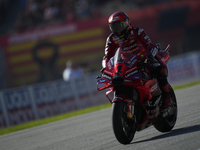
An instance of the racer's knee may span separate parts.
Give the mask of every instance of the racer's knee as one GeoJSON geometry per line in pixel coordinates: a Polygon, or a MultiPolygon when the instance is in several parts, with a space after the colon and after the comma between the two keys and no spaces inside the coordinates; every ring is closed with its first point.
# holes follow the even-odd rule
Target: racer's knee
{"type": "Polygon", "coordinates": [[[156,71],[157,73],[157,79],[159,83],[160,86],[164,86],[168,84],[168,80],[167,79],[168,75],[168,71],[166,66],[159,66],[156,71]]]}
{"type": "Polygon", "coordinates": [[[168,84],[168,82],[167,77],[161,77],[163,78],[158,77],[157,79],[159,83],[160,86],[164,86],[168,84]]]}
{"type": "Polygon", "coordinates": [[[156,69],[156,73],[158,78],[167,78],[168,76],[168,70],[166,66],[158,66],[156,69]]]}

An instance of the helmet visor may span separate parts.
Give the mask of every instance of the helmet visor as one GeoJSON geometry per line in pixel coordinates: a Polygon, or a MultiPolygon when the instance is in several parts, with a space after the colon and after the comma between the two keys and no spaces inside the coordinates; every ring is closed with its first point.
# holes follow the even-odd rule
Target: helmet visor
{"type": "Polygon", "coordinates": [[[112,24],[109,24],[110,30],[114,33],[119,33],[123,31],[123,30],[127,28],[128,24],[124,21],[121,22],[112,24]]]}

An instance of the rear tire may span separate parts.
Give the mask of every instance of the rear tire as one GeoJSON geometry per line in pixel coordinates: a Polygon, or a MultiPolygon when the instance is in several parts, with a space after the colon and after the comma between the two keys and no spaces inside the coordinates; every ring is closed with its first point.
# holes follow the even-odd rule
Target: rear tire
{"type": "Polygon", "coordinates": [[[172,130],[175,125],[177,118],[177,113],[178,111],[176,97],[173,89],[170,85],[170,95],[171,103],[175,109],[173,114],[166,118],[159,118],[154,125],[154,126],[158,131],[163,132],[168,132],[172,130]]]}
{"type": "Polygon", "coordinates": [[[123,144],[128,144],[133,140],[135,133],[135,128],[134,124],[132,124],[131,125],[130,120],[127,119],[127,115],[126,111],[128,106],[127,105],[126,103],[122,102],[114,102],[112,106],[112,123],[113,129],[115,136],[120,143],[123,144]]]}

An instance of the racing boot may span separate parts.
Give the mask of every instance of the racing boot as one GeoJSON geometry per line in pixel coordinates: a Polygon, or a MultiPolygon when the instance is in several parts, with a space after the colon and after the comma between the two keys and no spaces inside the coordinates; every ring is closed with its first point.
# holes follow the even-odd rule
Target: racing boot
{"type": "Polygon", "coordinates": [[[170,104],[170,98],[169,87],[169,83],[165,84],[167,85],[161,86],[160,87],[160,88],[162,92],[163,101],[162,104],[161,109],[163,110],[161,110],[163,117],[166,117],[168,114],[168,112],[170,104]]]}

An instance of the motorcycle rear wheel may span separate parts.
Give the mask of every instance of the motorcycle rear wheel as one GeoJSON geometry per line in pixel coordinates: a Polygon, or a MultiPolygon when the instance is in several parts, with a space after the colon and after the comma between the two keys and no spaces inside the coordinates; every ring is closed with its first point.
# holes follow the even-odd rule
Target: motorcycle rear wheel
{"type": "Polygon", "coordinates": [[[161,118],[155,122],[157,123],[154,124],[154,126],[158,131],[163,132],[168,132],[172,130],[176,123],[178,110],[177,106],[177,102],[175,94],[173,89],[170,85],[170,92],[169,90],[170,94],[171,104],[172,104],[175,110],[173,114],[170,116],[166,118],[161,118]]]}
{"type": "Polygon", "coordinates": [[[133,139],[136,131],[135,129],[135,125],[130,123],[130,121],[127,117],[127,110],[126,112],[128,105],[126,103],[122,102],[114,102],[112,106],[112,123],[113,129],[115,136],[120,143],[123,144],[129,144],[133,139]]]}

